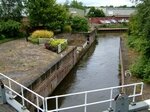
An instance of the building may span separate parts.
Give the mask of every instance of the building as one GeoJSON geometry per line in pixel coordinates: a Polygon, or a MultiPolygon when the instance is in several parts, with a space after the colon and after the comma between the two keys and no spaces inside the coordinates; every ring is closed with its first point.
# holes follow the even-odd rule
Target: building
{"type": "Polygon", "coordinates": [[[69,8],[69,12],[73,15],[71,16],[79,16],[84,17],[85,15],[85,11],[81,9],[73,8],[69,8]]]}
{"type": "MultiPolygon", "coordinates": [[[[134,13],[136,10],[135,8],[123,8],[109,7],[95,7],[95,8],[103,10],[103,11],[107,17],[113,17],[111,16],[118,17],[130,17],[130,15],[134,13]]],[[[90,9],[86,9],[86,13],[87,15],[90,9]]]]}
{"type": "Polygon", "coordinates": [[[130,17],[134,12],[135,14],[135,8],[111,8],[107,7],[109,8],[103,8],[103,10],[105,14],[105,15],[109,17],[109,16],[122,17],[130,17]]]}

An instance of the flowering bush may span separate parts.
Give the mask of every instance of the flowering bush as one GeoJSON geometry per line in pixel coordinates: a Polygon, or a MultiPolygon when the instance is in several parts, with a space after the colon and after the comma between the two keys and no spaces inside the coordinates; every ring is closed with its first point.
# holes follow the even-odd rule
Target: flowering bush
{"type": "Polygon", "coordinates": [[[37,30],[33,32],[31,36],[31,38],[51,38],[55,35],[54,34],[52,31],[45,30],[37,30]]]}

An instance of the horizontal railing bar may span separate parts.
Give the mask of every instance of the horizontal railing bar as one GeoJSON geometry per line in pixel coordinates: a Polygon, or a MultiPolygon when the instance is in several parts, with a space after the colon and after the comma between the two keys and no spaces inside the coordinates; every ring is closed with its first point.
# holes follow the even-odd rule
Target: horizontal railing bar
{"type": "MultiPolygon", "coordinates": [[[[70,109],[77,108],[87,106],[89,106],[98,104],[105,103],[112,101],[114,101],[114,99],[108,99],[110,100],[105,100],[91,103],[79,105],[73,106],[62,108],[51,110],[47,112],[51,112],[64,110],[68,110],[70,109]]],[[[134,95],[130,95],[129,97],[133,97],[140,96],[142,94],[138,94],[134,95]]]]}
{"type": "Polygon", "coordinates": [[[51,110],[47,111],[50,112],[59,111],[72,109],[82,107],[94,105],[108,102],[113,101],[113,99],[111,100],[107,100],[95,102],[86,104],[84,104],[73,106],[62,108],[51,110]]]}
{"type": "Polygon", "coordinates": [[[33,103],[18,93],[12,89],[10,88],[6,85],[4,85],[5,87],[17,95],[22,98],[35,107],[42,111],[44,111],[44,110],[33,103]]]}
{"type": "Polygon", "coordinates": [[[140,83],[136,83],[127,85],[123,85],[119,86],[106,88],[94,90],[81,92],[68,94],[55,96],[50,97],[46,97],[47,101],[48,99],[52,99],[58,97],[58,98],[63,97],[77,95],[79,95],[87,93],[98,92],[107,90],[116,89],[124,87],[127,87],[139,85],[143,85],[145,83],[141,82],[140,83]]]}
{"type": "Polygon", "coordinates": [[[23,85],[10,78],[9,77],[4,75],[5,74],[0,73],[0,75],[1,75],[6,78],[10,80],[20,86],[32,93],[36,95],[42,99],[44,99],[44,97],[40,95],[29,89],[23,85]]]}
{"type": "Polygon", "coordinates": [[[138,96],[139,96],[143,95],[141,93],[139,94],[131,95],[127,96],[130,98],[138,96]]]}
{"type": "MultiPolygon", "coordinates": [[[[94,90],[85,91],[76,93],[72,93],[68,94],[55,96],[49,97],[44,97],[29,89],[23,85],[10,78],[9,77],[4,75],[5,74],[0,73],[0,75],[8,79],[9,83],[11,81],[13,82],[24,89],[36,96],[36,97],[41,98],[41,100],[45,102],[46,103],[48,102],[46,101],[52,99],[56,98],[56,99],[58,98],[71,96],[78,95],[83,95],[96,92],[100,92],[115,89],[123,88],[128,87],[133,87],[131,86],[137,87],[137,85],[140,85],[141,87],[141,92],[139,93],[129,95],[129,98],[133,97],[140,96],[142,95],[143,87],[144,83],[143,82],[131,84],[118,86],[105,88],[94,90]]],[[[109,98],[111,99],[99,101],[85,104],[78,105],[65,107],[63,108],[55,109],[51,110],[47,110],[48,108],[46,107],[46,111],[50,112],[65,110],[76,108],[88,106],[93,105],[104,103],[109,102],[115,101],[114,100],[113,98],[109,98]]],[[[6,84],[5,87],[20,97],[29,103],[33,106],[37,108],[38,109],[43,112],[44,111],[45,111],[44,109],[40,108],[40,106],[38,106],[32,102],[28,100],[28,99],[21,95],[10,87],[9,88],[6,84]]]]}

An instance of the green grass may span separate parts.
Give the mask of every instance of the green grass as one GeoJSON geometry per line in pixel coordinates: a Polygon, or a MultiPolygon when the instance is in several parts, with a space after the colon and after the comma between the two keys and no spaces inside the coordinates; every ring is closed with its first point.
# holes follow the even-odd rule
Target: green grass
{"type": "Polygon", "coordinates": [[[0,40],[0,44],[10,41],[14,40],[14,38],[7,38],[0,40]]]}

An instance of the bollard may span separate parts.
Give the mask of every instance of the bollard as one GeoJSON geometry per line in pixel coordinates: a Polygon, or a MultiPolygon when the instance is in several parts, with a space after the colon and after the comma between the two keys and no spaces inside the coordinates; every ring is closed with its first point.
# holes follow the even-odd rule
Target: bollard
{"type": "Polygon", "coordinates": [[[6,99],[5,88],[3,83],[0,79],[0,104],[5,104],[6,103],[6,99]]]}
{"type": "Polygon", "coordinates": [[[122,93],[118,95],[115,97],[115,103],[114,112],[128,112],[129,110],[129,99],[127,95],[126,94],[122,94],[122,93]]]}

